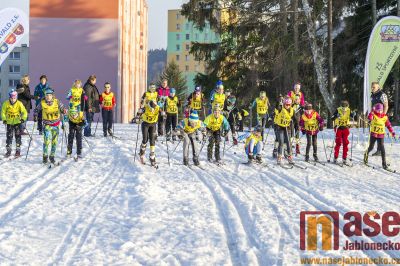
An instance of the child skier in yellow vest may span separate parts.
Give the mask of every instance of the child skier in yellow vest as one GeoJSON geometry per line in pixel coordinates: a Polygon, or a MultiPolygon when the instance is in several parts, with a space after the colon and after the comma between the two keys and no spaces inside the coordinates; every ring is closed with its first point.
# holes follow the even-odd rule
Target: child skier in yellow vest
{"type": "Polygon", "coordinates": [[[71,89],[69,91],[67,96],[67,100],[69,100],[69,108],[73,108],[78,110],[79,111],[84,111],[84,103],[87,99],[85,92],[82,87],[82,81],[80,80],[75,80],[73,84],[71,89]]]}
{"type": "Polygon", "coordinates": [[[107,81],[104,85],[104,91],[101,95],[99,100],[102,111],[103,129],[103,136],[107,138],[107,133],[111,136],[113,136],[113,130],[112,132],[113,122],[113,110],[116,104],[115,96],[114,95],[112,91],[111,93],[111,84],[107,81]]]}
{"type": "Polygon", "coordinates": [[[220,150],[221,133],[222,129],[224,132],[222,135],[224,138],[228,132],[230,128],[227,120],[221,113],[221,108],[219,105],[215,105],[215,110],[214,108],[213,113],[208,116],[207,117],[204,122],[206,126],[209,137],[209,143],[207,149],[207,157],[208,161],[212,162],[212,156],[214,145],[215,143],[215,159],[217,163],[221,163],[220,150]]]}
{"type": "Polygon", "coordinates": [[[267,96],[265,91],[261,91],[259,97],[255,99],[251,105],[250,104],[250,109],[252,109],[256,106],[257,118],[257,125],[261,127],[260,128],[262,131],[261,136],[262,134],[262,138],[264,141],[264,130],[269,117],[268,110],[270,106],[269,100],[267,96]]]}
{"type": "MultiPolygon", "coordinates": [[[[178,109],[180,105],[180,102],[177,96],[176,97],[176,92],[175,88],[171,88],[170,90],[170,94],[171,95],[167,96],[165,103],[166,105],[165,107],[167,119],[166,117],[166,128],[167,140],[168,142],[171,138],[172,132],[175,131],[178,121],[178,109]]],[[[174,135],[173,134],[172,139],[174,141],[176,140],[176,136],[174,135]]]]}
{"type": "Polygon", "coordinates": [[[257,163],[262,163],[261,153],[263,149],[262,132],[263,131],[261,127],[262,126],[257,126],[250,136],[246,139],[245,144],[245,151],[248,157],[248,163],[253,163],[255,157],[257,163]]]}
{"type": "Polygon", "coordinates": [[[196,110],[192,110],[189,117],[182,120],[179,124],[177,128],[181,136],[183,136],[183,161],[184,165],[188,165],[189,159],[189,147],[193,148],[192,149],[193,157],[193,161],[194,165],[199,166],[199,152],[198,143],[196,140],[196,132],[202,132],[204,137],[206,130],[205,125],[199,118],[198,112],[196,110]]]}
{"type": "Polygon", "coordinates": [[[142,164],[145,164],[144,157],[146,149],[147,142],[150,142],[150,162],[153,167],[158,168],[155,157],[155,147],[157,124],[158,119],[160,110],[160,108],[154,100],[150,100],[144,107],[142,112],[142,119],[143,121],[141,125],[142,137],[142,142],[139,153],[140,159],[142,164]]]}
{"type": "Polygon", "coordinates": [[[316,162],[319,161],[317,153],[317,136],[318,132],[323,130],[324,121],[316,111],[312,107],[312,103],[307,103],[305,106],[305,110],[299,121],[299,125],[303,135],[306,134],[307,142],[305,160],[307,163],[309,160],[309,153],[312,142],[313,150],[313,157],[316,162]]]}
{"type": "Polygon", "coordinates": [[[76,138],[77,152],[77,156],[76,160],[82,157],[82,131],[86,124],[86,122],[84,118],[84,113],[77,108],[71,108],[68,110],[69,128],[68,138],[67,151],[67,157],[70,157],[72,153],[73,144],[74,138],[76,138]]]}
{"type": "Polygon", "coordinates": [[[59,130],[59,126],[61,122],[61,114],[66,114],[67,110],[64,106],[61,101],[60,101],[54,97],[54,91],[50,88],[45,91],[45,97],[35,109],[34,116],[34,121],[37,121],[37,116],[40,110],[42,110],[42,118],[44,126],[44,133],[43,156],[43,163],[46,164],[50,158],[50,163],[55,164],[55,155],[56,149],[58,142],[59,130]],[[51,145],[51,150],[49,155],[48,148],[49,145],[51,145]]]}
{"type": "Polygon", "coordinates": [[[395,133],[392,127],[388,117],[383,111],[383,104],[379,103],[373,107],[373,111],[368,115],[368,119],[369,119],[371,123],[370,128],[370,135],[369,146],[367,150],[364,154],[364,163],[368,165],[368,158],[369,152],[371,152],[374,147],[376,141],[381,148],[382,166],[384,170],[390,170],[387,165],[386,160],[384,144],[385,131],[385,127],[387,127],[390,133],[393,138],[395,137],[395,133]]]}
{"type": "Polygon", "coordinates": [[[274,111],[274,120],[275,128],[274,126],[275,134],[277,139],[278,145],[277,164],[281,165],[283,154],[283,145],[286,144],[287,158],[290,164],[294,163],[293,162],[291,146],[289,136],[289,132],[291,124],[293,119],[294,113],[292,106],[292,99],[288,97],[283,100],[283,104],[279,101],[277,106],[274,111]]]}
{"type": "Polygon", "coordinates": [[[27,118],[27,111],[22,102],[17,100],[18,94],[16,90],[12,89],[9,93],[9,100],[5,101],[2,106],[1,113],[1,117],[3,122],[6,126],[6,152],[5,157],[11,156],[11,147],[12,143],[13,135],[15,136],[16,144],[16,149],[15,156],[16,158],[20,156],[21,136],[21,130],[20,126],[27,118]]]}

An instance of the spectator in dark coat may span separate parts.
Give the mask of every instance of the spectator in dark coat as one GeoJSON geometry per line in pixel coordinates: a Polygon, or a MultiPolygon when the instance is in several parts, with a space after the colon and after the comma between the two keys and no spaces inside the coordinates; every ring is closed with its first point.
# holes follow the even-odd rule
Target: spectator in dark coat
{"type": "Polygon", "coordinates": [[[161,84],[157,91],[158,91],[158,105],[160,106],[161,112],[159,112],[158,125],[158,136],[163,136],[164,132],[165,124],[166,121],[165,116],[165,104],[166,98],[168,98],[170,94],[170,89],[168,86],[168,80],[164,79],[161,84]]]}
{"type": "MultiPolygon", "coordinates": [[[[41,75],[39,81],[40,79],[40,83],[35,87],[34,93],[35,103],[35,107],[37,107],[40,103],[40,101],[44,98],[46,89],[50,88],[47,82],[47,76],[45,75],[41,75]]],[[[39,132],[39,135],[42,135],[43,130],[42,115],[42,110],[40,110],[40,112],[38,114],[38,121],[37,128],[39,132]]]]}
{"type": "MultiPolygon", "coordinates": [[[[30,110],[32,109],[32,107],[31,100],[35,98],[34,97],[30,92],[29,84],[30,80],[28,75],[24,75],[21,79],[20,84],[17,85],[16,90],[18,94],[18,100],[21,101],[27,111],[29,117],[30,110]]],[[[21,123],[21,135],[26,135],[28,134],[26,130],[26,121],[23,123],[21,123]]]]}
{"type": "Polygon", "coordinates": [[[91,131],[91,124],[93,120],[94,116],[95,113],[99,113],[100,111],[99,97],[100,95],[98,90],[95,84],[96,84],[96,77],[95,75],[91,75],[88,79],[83,88],[86,96],[87,96],[87,99],[84,104],[85,105],[86,119],[88,125],[84,130],[84,136],[88,137],[92,136],[91,131]]]}

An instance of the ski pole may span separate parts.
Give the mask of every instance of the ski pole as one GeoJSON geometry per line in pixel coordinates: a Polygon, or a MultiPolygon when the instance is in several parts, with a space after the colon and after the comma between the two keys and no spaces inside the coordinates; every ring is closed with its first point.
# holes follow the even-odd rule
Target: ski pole
{"type": "Polygon", "coordinates": [[[182,140],[181,138],[179,141],[172,152],[173,155],[174,153],[181,142],[182,140]]]}
{"type": "Polygon", "coordinates": [[[332,142],[332,146],[329,158],[327,161],[330,162],[331,160],[332,153],[335,145],[335,141],[338,129],[337,127],[334,131],[335,131],[335,135],[334,138],[332,142]]]}
{"type": "Polygon", "coordinates": [[[83,136],[83,138],[87,144],[91,152],[92,154],[93,152],[93,150],[90,144],[85,136],[83,136]]]}
{"type": "MultiPolygon", "coordinates": [[[[26,161],[29,153],[29,150],[31,145],[32,139],[32,135],[29,135],[30,138],[27,151],[25,159],[26,161]]],[[[36,122],[35,121],[33,125],[32,134],[33,134],[36,122]]],[[[28,135],[29,133],[27,129],[28,135]]]]}
{"type": "Polygon", "coordinates": [[[201,148],[199,154],[200,155],[202,150],[204,147],[206,142],[206,138],[204,138],[201,148]]]}
{"type": "Polygon", "coordinates": [[[97,129],[100,118],[100,115],[99,115],[96,123],[95,130],[93,136],[95,136],[97,129]]]}
{"type": "Polygon", "coordinates": [[[322,137],[323,143],[325,154],[327,160],[328,162],[328,156],[327,155],[325,143],[324,139],[324,135],[321,131],[321,135],[322,137]]]}
{"type": "Polygon", "coordinates": [[[353,134],[352,132],[351,141],[351,152],[350,161],[352,161],[353,147],[353,134]]]}
{"type": "Polygon", "coordinates": [[[137,151],[138,141],[140,126],[140,121],[138,117],[136,120],[136,121],[138,125],[136,138],[135,151],[134,158],[134,162],[136,161],[137,151]]]}
{"type": "Polygon", "coordinates": [[[169,166],[171,166],[170,161],[169,151],[168,140],[166,132],[166,125],[164,122],[164,137],[167,149],[167,153],[168,161],[169,166]]]}

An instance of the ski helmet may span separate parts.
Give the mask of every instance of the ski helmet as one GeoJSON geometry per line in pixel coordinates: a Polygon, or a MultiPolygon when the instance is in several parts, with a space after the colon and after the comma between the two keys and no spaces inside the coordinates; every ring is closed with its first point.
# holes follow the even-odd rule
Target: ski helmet
{"type": "Polygon", "coordinates": [[[341,107],[345,107],[344,108],[349,106],[349,104],[347,100],[342,100],[341,103],[341,107]]]}
{"type": "Polygon", "coordinates": [[[236,97],[232,95],[230,95],[227,100],[227,103],[233,105],[236,103],[236,97]]]}
{"type": "Polygon", "coordinates": [[[379,103],[378,102],[375,106],[374,104],[374,111],[380,112],[378,111],[383,111],[383,104],[379,103]]]}
{"type": "Polygon", "coordinates": [[[195,122],[199,120],[198,112],[194,110],[190,113],[189,120],[191,122],[195,122]]]}
{"type": "Polygon", "coordinates": [[[148,89],[150,92],[155,92],[156,90],[156,86],[153,84],[151,84],[148,89]]]}
{"type": "Polygon", "coordinates": [[[288,97],[284,99],[284,105],[292,105],[292,99],[288,97]]]}
{"type": "Polygon", "coordinates": [[[47,88],[45,91],[46,96],[48,94],[54,94],[54,90],[50,88],[47,88]]]}
{"type": "Polygon", "coordinates": [[[262,133],[262,126],[258,125],[254,128],[254,130],[255,132],[262,133]]]}
{"type": "Polygon", "coordinates": [[[16,90],[15,89],[11,89],[9,92],[9,98],[13,98],[17,99],[18,98],[18,94],[16,90]]]}
{"type": "Polygon", "coordinates": [[[223,85],[223,84],[222,80],[218,80],[216,84],[217,87],[221,85],[223,85]]]}
{"type": "Polygon", "coordinates": [[[200,86],[196,86],[194,90],[194,92],[201,92],[201,87],[200,86]]]}
{"type": "Polygon", "coordinates": [[[175,88],[171,88],[170,90],[170,94],[176,94],[176,89],[175,88]]]}

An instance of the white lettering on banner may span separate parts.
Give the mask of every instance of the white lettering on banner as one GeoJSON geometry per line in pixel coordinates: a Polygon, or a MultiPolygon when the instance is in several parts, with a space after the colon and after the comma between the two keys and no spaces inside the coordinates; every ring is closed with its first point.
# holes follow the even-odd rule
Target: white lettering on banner
{"type": "Polygon", "coordinates": [[[25,35],[29,34],[29,21],[28,17],[22,10],[14,8],[6,8],[0,11],[0,66],[17,45],[18,46],[21,41],[25,35]]]}

